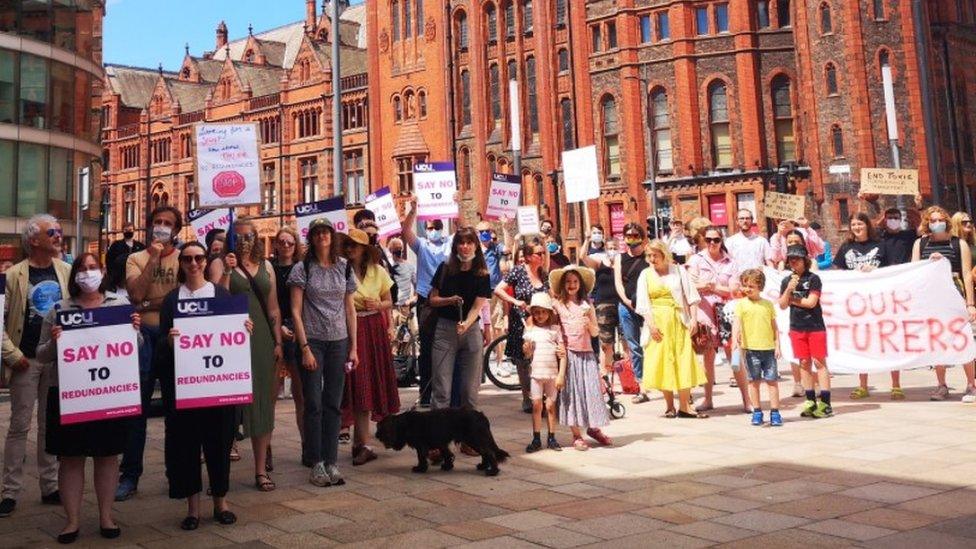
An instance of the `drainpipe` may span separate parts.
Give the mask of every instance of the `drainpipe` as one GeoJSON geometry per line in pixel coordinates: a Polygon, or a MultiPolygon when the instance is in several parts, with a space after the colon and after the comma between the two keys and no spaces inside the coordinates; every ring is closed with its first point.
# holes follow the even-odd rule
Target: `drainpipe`
{"type": "MultiPolygon", "coordinates": [[[[926,20],[922,0],[912,0],[912,12],[916,38],[917,61],[922,102],[923,127],[932,129],[936,128],[934,109],[934,102],[929,78],[930,74],[929,57],[930,53],[926,20]]],[[[928,151],[928,169],[932,190],[932,202],[936,205],[941,205],[943,184],[939,179],[940,167],[940,159],[936,131],[925,131],[925,145],[928,151]]]]}

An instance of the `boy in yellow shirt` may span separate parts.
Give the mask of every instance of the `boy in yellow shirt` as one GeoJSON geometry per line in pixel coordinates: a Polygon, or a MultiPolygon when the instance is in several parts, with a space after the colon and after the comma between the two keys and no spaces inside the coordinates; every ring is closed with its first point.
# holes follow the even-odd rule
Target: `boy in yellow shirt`
{"type": "Polygon", "coordinates": [[[765,285],[765,275],[760,269],[749,269],[740,274],[741,289],[745,297],[736,303],[735,314],[733,322],[733,336],[744,356],[743,362],[747,368],[749,380],[749,395],[753,405],[752,425],[761,426],[764,422],[760,396],[760,386],[764,380],[768,389],[770,404],[770,426],[776,427],[784,425],[779,410],[779,397],[777,361],[781,356],[775,310],[772,302],[762,298],[760,294],[765,285]]]}

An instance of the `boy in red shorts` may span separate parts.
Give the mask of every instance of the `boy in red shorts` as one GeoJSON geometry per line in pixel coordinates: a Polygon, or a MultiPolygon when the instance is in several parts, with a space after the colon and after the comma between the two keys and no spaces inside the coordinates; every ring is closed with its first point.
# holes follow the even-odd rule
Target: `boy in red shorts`
{"type": "Polygon", "coordinates": [[[829,417],[833,412],[830,401],[830,378],[826,363],[827,350],[826,339],[826,332],[820,300],[822,285],[821,279],[810,271],[811,261],[804,246],[789,246],[786,255],[788,268],[792,271],[792,275],[782,281],[779,305],[782,309],[790,308],[790,336],[794,357],[800,362],[801,372],[801,382],[805,392],[806,400],[801,416],[818,418],[829,417]],[[819,404],[816,398],[812,368],[814,362],[816,366],[817,383],[821,390],[819,404]]]}

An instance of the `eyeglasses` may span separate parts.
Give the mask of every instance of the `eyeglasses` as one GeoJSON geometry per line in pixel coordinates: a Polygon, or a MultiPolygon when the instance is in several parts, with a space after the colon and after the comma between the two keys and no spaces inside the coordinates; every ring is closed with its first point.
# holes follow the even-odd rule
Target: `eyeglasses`
{"type": "Polygon", "coordinates": [[[190,264],[191,262],[195,262],[198,264],[202,264],[206,262],[206,255],[201,254],[197,255],[181,255],[179,258],[180,262],[184,264],[190,264]]]}
{"type": "Polygon", "coordinates": [[[641,235],[638,233],[630,233],[623,235],[627,238],[641,238],[641,235]]]}
{"type": "Polygon", "coordinates": [[[46,235],[50,238],[52,238],[56,235],[60,235],[59,236],[63,235],[63,230],[59,228],[50,228],[46,231],[46,235]]]}
{"type": "Polygon", "coordinates": [[[963,225],[969,226],[973,225],[973,222],[970,220],[964,220],[960,223],[963,225]]]}
{"type": "Polygon", "coordinates": [[[278,240],[278,245],[286,247],[291,247],[295,246],[295,242],[289,241],[282,241],[278,240]]]}
{"type": "Polygon", "coordinates": [[[704,239],[706,243],[710,243],[715,244],[720,243],[722,242],[722,238],[718,237],[714,237],[712,238],[706,237],[704,239]]]}

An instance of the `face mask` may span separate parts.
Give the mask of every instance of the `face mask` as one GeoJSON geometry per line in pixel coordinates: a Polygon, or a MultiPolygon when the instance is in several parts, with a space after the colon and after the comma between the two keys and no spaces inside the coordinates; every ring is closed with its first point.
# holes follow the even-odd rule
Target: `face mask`
{"type": "Polygon", "coordinates": [[[886,227],[891,231],[896,231],[900,230],[902,225],[901,220],[887,219],[886,222],[886,227]]]}
{"type": "Polygon", "coordinates": [[[456,255],[457,259],[463,263],[465,263],[469,262],[473,260],[475,256],[475,254],[473,253],[467,256],[464,255],[460,253],[456,255]]]}
{"type": "Polygon", "coordinates": [[[930,231],[934,234],[940,234],[945,233],[946,229],[946,222],[943,221],[939,222],[935,222],[929,223],[929,227],[930,231]]]}
{"type": "Polygon", "coordinates": [[[153,227],[153,240],[157,241],[163,244],[167,244],[171,241],[172,233],[172,228],[165,226],[161,225],[157,225],[153,227]]]}
{"type": "Polygon", "coordinates": [[[440,242],[442,237],[441,236],[441,230],[429,229],[426,232],[428,240],[435,242],[440,242]]]}
{"type": "Polygon", "coordinates": [[[551,242],[547,244],[547,249],[550,254],[558,252],[559,248],[558,244],[554,242],[551,242]]]}
{"type": "Polygon", "coordinates": [[[124,239],[129,240],[127,239],[132,239],[134,235],[134,232],[132,231],[124,231],[123,234],[124,239]]]}
{"type": "Polygon", "coordinates": [[[638,247],[642,244],[642,240],[626,239],[625,241],[628,246],[632,248],[638,247]]]}
{"type": "Polygon", "coordinates": [[[491,232],[489,231],[479,231],[479,238],[481,242],[485,243],[490,242],[492,238],[491,236],[491,232]]]}
{"type": "Polygon", "coordinates": [[[618,254],[619,253],[615,250],[612,249],[607,251],[607,258],[611,261],[613,261],[618,254]]]}
{"type": "Polygon", "coordinates": [[[600,244],[603,243],[604,239],[603,234],[598,232],[595,232],[591,234],[591,242],[596,244],[600,244]]]}
{"type": "Polygon", "coordinates": [[[399,250],[391,250],[391,255],[395,258],[401,258],[403,253],[402,250],[397,249],[399,250]]]}
{"type": "Polygon", "coordinates": [[[547,227],[541,229],[540,232],[545,235],[551,234],[552,228],[551,226],[545,226],[547,227]]]}
{"type": "Polygon", "coordinates": [[[97,291],[102,284],[103,276],[102,272],[96,269],[78,272],[75,277],[75,281],[85,292],[89,293],[97,291]]]}

